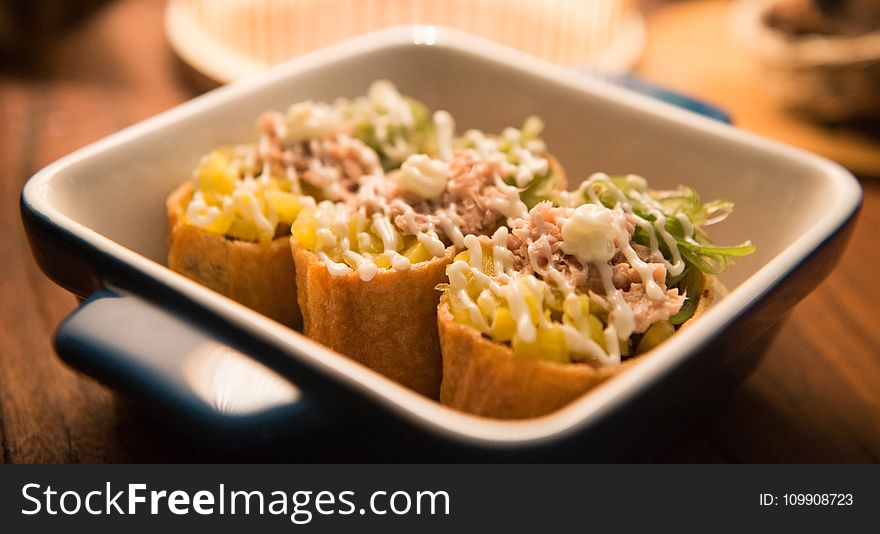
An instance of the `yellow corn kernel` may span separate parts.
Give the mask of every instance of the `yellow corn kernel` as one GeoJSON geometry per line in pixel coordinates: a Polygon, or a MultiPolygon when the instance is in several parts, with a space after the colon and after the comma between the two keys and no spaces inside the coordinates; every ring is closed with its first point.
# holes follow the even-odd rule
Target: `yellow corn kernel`
{"type": "MultiPolygon", "coordinates": [[[[215,208],[207,208],[199,213],[200,221],[197,226],[201,229],[210,232],[220,234],[227,234],[229,228],[233,220],[232,216],[222,211],[217,212],[215,216],[207,223],[203,222],[208,218],[206,213],[208,209],[217,209],[215,208]]],[[[190,224],[193,224],[193,221],[186,217],[190,224]]]]}
{"type": "Polygon", "coordinates": [[[564,298],[563,303],[564,322],[573,326],[583,331],[587,329],[586,319],[590,316],[589,305],[589,299],[586,295],[578,294],[576,299],[564,298]]]}
{"type": "MultiPolygon", "coordinates": [[[[369,243],[366,247],[362,246],[360,240],[356,239],[350,242],[358,244],[359,253],[380,254],[384,251],[384,245],[380,238],[371,232],[366,232],[370,239],[369,243]]],[[[386,256],[382,256],[388,261],[386,256]]]]}
{"type": "Polygon", "coordinates": [[[430,260],[432,256],[427,250],[421,242],[417,241],[404,251],[403,255],[409,259],[412,264],[415,264],[430,260]]]}
{"type": "Polygon", "coordinates": [[[517,336],[513,336],[512,345],[513,352],[517,355],[533,359],[542,359],[552,361],[559,363],[566,363],[570,362],[569,352],[567,347],[562,329],[555,325],[547,327],[545,326],[539,326],[537,332],[536,340],[531,343],[524,342],[517,336]]]}
{"type": "Polygon", "coordinates": [[[317,239],[317,227],[313,210],[302,210],[291,226],[291,232],[297,243],[306,249],[314,251],[317,239]]]}
{"type": "Polygon", "coordinates": [[[368,225],[366,219],[357,213],[353,213],[350,217],[348,224],[348,236],[349,242],[353,248],[359,247],[358,235],[363,232],[368,233],[371,237],[371,245],[370,250],[363,250],[361,251],[380,253],[384,250],[384,244],[382,244],[381,239],[372,232],[367,229],[368,225]],[[375,243],[379,244],[376,246],[371,246],[375,243]]]}
{"type": "Polygon", "coordinates": [[[405,251],[415,246],[415,244],[419,242],[416,236],[412,235],[402,235],[398,232],[398,246],[397,250],[401,251],[401,255],[405,253],[405,251]]]}
{"type": "Polygon", "coordinates": [[[539,328],[538,339],[546,346],[544,358],[559,363],[568,363],[571,361],[563,330],[559,327],[555,325],[548,328],[539,328]]]}
{"type": "Polygon", "coordinates": [[[391,261],[387,255],[376,255],[371,258],[378,268],[383,269],[387,269],[391,268],[391,261]]]}
{"type": "Polygon", "coordinates": [[[236,217],[231,222],[225,234],[233,238],[244,241],[256,242],[260,241],[261,236],[259,230],[253,222],[236,217]]]}
{"type": "Polygon", "coordinates": [[[591,303],[590,299],[587,295],[581,294],[577,294],[577,300],[581,307],[582,312],[585,316],[591,314],[591,303]]]}
{"type": "MultiPolygon", "coordinates": [[[[481,245],[482,269],[483,273],[489,276],[495,276],[493,249],[491,245],[481,245]]],[[[470,264],[470,252],[467,250],[463,250],[457,254],[454,258],[455,261],[464,261],[470,264]]]]}
{"type": "Polygon", "coordinates": [[[465,275],[468,284],[467,289],[468,294],[473,300],[477,300],[479,296],[482,291],[482,288],[478,286],[478,283],[470,271],[466,271],[465,275]]]}
{"type": "Polygon", "coordinates": [[[482,270],[486,275],[491,276],[495,276],[494,261],[494,253],[492,245],[486,245],[481,245],[482,253],[482,270]]]}
{"type": "Polygon", "coordinates": [[[204,227],[205,230],[221,234],[227,234],[230,227],[233,221],[233,217],[225,212],[221,212],[210,224],[204,227]]]}
{"type": "Polygon", "coordinates": [[[499,342],[506,342],[512,340],[516,331],[516,324],[508,307],[498,307],[496,311],[494,320],[492,324],[492,338],[499,342]]]}
{"type": "Polygon", "coordinates": [[[533,322],[536,323],[539,321],[542,310],[542,305],[543,299],[539,299],[533,294],[526,289],[525,294],[525,300],[527,304],[529,311],[530,316],[533,322]]]}
{"type": "Polygon", "coordinates": [[[286,179],[279,179],[274,177],[269,180],[268,188],[267,189],[271,191],[275,191],[286,192],[290,193],[291,191],[290,181],[286,179]]]}
{"type": "Polygon", "coordinates": [[[472,326],[470,319],[470,315],[453,292],[447,292],[445,295],[449,302],[449,307],[452,313],[455,322],[469,326],[472,326]]]}
{"type": "Polygon", "coordinates": [[[636,350],[636,354],[642,354],[654,348],[674,334],[675,330],[673,325],[667,321],[659,321],[650,326],[641,339],[636,350]]]}
{"type": "Polygon", "coordinates": [[[477,305],[483,317],[489,322],[493,316],[498,306],[497,301],[490,291],[484,289],[477,298],[477,305]]]}
{"type": "Polygon", "coordinates": [[[618,339],[619,350],[621,357],[628,357],[630,354],[630,345],[629,340],[622,340],[618,339]]]}
{"type": "Polygon", "coordinates": [[[328,256],[339,262],[345,264],[354,271],[357,271],[359,265],[354,260],[335,251],[328,256]]]}
{"type": "Polygon", "coordinates": [[[229,155],[222,151],[217,150],[210,153],[202,159],[197,170],[197,179],[198,189],[223,194],[231,194],[235,186],[235,177],[230,171],[230,160],[229,155]]]}
{"type": "Polygon", "coordinates": [[[593,315],[600,317],[606,317],[608,313],[606,309],[597,301],[587,297],[589,305],[589,312],[593,315]]]}
{"type": "Polygon", "coordinates": [[[606,350],[604,330],[602,322],[594,315],[588,315],[587,318],[590,336],[595,341],[606,350]]]}
{"type": "Polygon", "coordinates": [[[211,191],[202,191],[202,197],[204,198],[206,205],[211,206],[223,207],[223,195],[217,192],[211,191]]]}
{"type": "Polygon", "coordinates": [[[346,236],[351,248],[357,250],[358,246],[358,242],[357,238],[358,232],[357,222],[353,218],[348,221],[348,231],[346,236]]]}
{"type": "Polygon", "coordinates": [[[292,224],[303,207],[298,195],[292,193],[274,190],[265,192],[267,204],[274,210],[278,217],[279,221],[292,224]]]}

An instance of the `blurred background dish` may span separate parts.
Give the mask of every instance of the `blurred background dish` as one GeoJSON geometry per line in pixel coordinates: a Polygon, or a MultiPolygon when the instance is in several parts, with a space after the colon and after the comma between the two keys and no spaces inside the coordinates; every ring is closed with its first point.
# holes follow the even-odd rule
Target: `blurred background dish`
{"type": "Polygon", "coordinates": [[[880,2],[872,0],[740,0],[736,7],[733,20],[737,37],[761,63],[768,91],[784,107],[821,121],[835,122],[859,119],[880,118],[880,2]]]}
{"type": "Polygon", "coordinates": [[[374,30],[396,25],[427,24],[414,39],[429,44],[437,37],[431,25],[447,26],[469,32],[564,65],[585,66],[618,73],[630,70],[639,58],[644,42],[644,24],[633,0],[340,0],[333,2],[309,0],[170,0],[167,5],[165,21],[168,38],[175,52],[193,68],[216,81],[227,82],[266,68],[305,52],[374,30]]]}

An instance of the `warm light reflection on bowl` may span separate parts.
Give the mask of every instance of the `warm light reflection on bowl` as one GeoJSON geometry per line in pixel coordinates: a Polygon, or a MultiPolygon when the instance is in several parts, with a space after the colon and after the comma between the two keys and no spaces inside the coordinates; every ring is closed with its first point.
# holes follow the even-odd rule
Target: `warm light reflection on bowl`
{"type": "Polygon", "coordinates": [[[437,35],[437,30],[435,26],[431,25],[414,25],[412,29],[412,39],[414,44],[425,45],[431,45],[435,44],[437,35]]]}
{"type": "Polygon", "coordinates": [[[247,415],[295,402],[301,396],[298,388],[267,367],[251,359],[227,345],[212,341],[206,341],[187,354],[183,367],[183,375],[195,394],[223,414],[240,415],[247,415]]]}

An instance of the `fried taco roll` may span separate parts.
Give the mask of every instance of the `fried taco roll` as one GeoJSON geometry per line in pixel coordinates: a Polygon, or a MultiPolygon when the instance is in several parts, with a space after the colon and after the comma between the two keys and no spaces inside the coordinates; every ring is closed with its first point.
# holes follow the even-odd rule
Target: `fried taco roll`
{"type": "Polygon", "coordinates": [[[445,279],[445,267],[451,262],[456,246],[463,246],[464,234],[490,234],[511,219],[528,213],[526,200],[533,201],[541,195],[558,194],[556,187],[565,182],[561,169],[545,154],[542,143],[538,148],[540,125],[531,121],[529,130],[508,129],[501,137],[470,133],[480,144],[453,146],[451,117],[440,111],[435,116],[438,134],[438,159],[420,153],[408,157],[399,169],[365,184],[344,203],[323,202],[300,213],[292,228],[292,245],[297,275],[297,290],[306,335],[431,398],[439,398],[441,357],[435,316],[440,294],[433,288],[445,279]]]}
{"type": "Polygon", "coordinates": [[[560,195],[559,205],[541,202],[525,216],[500,229],[491,237],[466,236],[467,249],[459,254],[447,270],[449,282],[439,287],[444,291],[437,317],[444,363],[440,402],[480,416],[508,419],[536,417],[553,412],[629,366],[636,357],[651,350],[705,310],[715,297],[717,285],[713,275],[726,267],[730,257],[752,253],[754,247],[749,241],[734,247],[713,246],[700,227],[724,219],[733,206],[724,200],[702,204],[692,190],[650,191],[642,178],[595,175],[574,193],[560,195]]]}
{"type": "Polygon", "coordinates": [[[193,197],[194,188],[192,183],[185,183],[172,193],[167,201],[170,232],[168,264],[170,268],[228,297],[288,326],[295,327],[301,325],[301,315],[295,299],[280,297],[284,295],[293,296],[296,292],[294,266],[290,256],[289,242],[286,237],[262,243],[238,239],[229,239],[225,235],[203,229],[186,221],[186,209],[193,197]]]}
{"type": "Polygon", "coordinates": [[[368,139],[380,149],[392,150],[411,137],[413,150],[432,150],[433,127],[424,120],[427,110],[418,102],[400,96],[389,82],[380,81],[371,86],[369,95],[350,102],[343,100],[330,104],[307,101],[294,104],[284,113],[266,112],[259,119],[260,138],[256,143],[218,149],[202,158],[191,182],[181,186],[167,198],[167,211],[169,222],[169,267],[231,298],[291,327],[300,327],[302,319],[296,297],[295,268],[289,245],[290,227],[303,206],[315,206],[315,201],[347,199],[370,176],[384,176],[380,158],[390,159],[385,153],[378,153],[357,136],[368,139]],[[396,107],[390,105],[392,92],[401,104],[396,107]],[[374,132],[378,129],[385,133],[383,138],[374,132]]]}
{"type": "Polygon", "coordinates": [[[349,270],[341,274],[331,273],[319,256],[299,247],[295,252],[299,304],[304,311],[306,334],[345,355],[351,355],[365,365],[414,390],[436,399],[441,376],[440,358],[425,355],[439,355],[435,313],[438,297],[435,287],[445,279],[445,270],[452,258],[452,249],[444,249],[444,255],[413,263],[406,271],[383,268],[366,284],[357,272],[349,270]]]}

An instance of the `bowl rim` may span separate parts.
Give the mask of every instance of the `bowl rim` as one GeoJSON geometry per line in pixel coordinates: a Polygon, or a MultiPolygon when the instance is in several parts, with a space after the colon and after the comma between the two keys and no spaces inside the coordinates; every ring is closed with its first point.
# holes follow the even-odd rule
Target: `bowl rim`
{"type": "Polygon", "coordinates": [[[434,42],[414,39],[418,26],[401,26],[363,35],[330,47],[314,51],[272,69],[215,90],[117,132],[53,162],[35,174],[23,187],[22,206],[52,225],[54,230],[85,244],[106,257],[121,261],[141,274],[160,283],[240,327],[242,331],[274,344],[335,380],[372,396],[391,412],[430,431],[469,444],[492,447],[529,446],[565,437],[605,418],[696,353],[736,319],[741,311],[755,304],[856,214],[861,201],[861,188],[850,173],[837,164],[807,152],[732,127],[615,86],[509,48],[450,28],[436,27],[434,42]],[[419,395],[273,321],[202,286],[70,218],[53,205],[47,194],[54,179],[66,170],[104,152],[120,149],[144,135],[218,106],[229,105],[263,87],[285,81],[313,67],[330,64],[354,56],[403,47],[436,47],[495,63],[506,68],[679,123],[697,131],[746,147],[757,148],[817,169],[833,183],[837,196],[826,215],[738,286],[693,325],[656,349],[652,355],[556,412],[539,418],[519,421],[492,420],[462,413],[419,395]]]}

